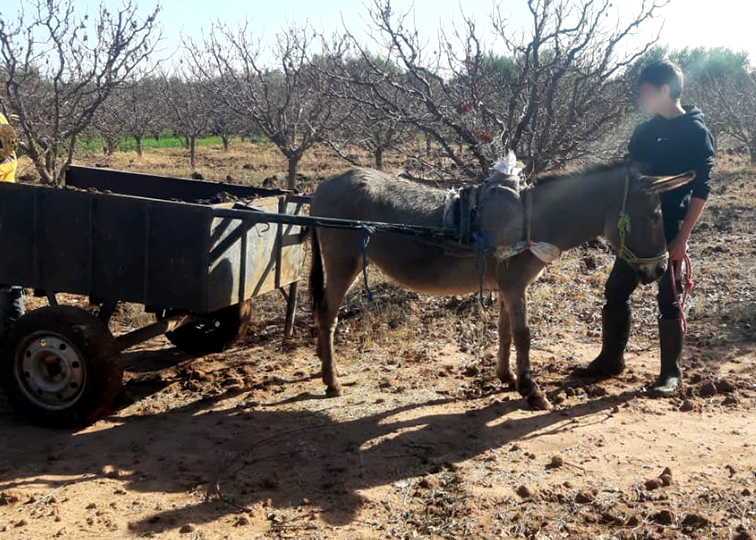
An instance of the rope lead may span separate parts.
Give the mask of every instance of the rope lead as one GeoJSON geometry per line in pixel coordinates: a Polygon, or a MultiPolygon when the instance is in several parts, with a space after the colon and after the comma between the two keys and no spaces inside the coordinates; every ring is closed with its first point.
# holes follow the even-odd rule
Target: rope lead
{"type": "Polygon", "coordinates": [[[474,243],[476,255],[476,266],[478,274],[479,286],[479,301],[482,308],[483,305],[483,293],[486,268],[486,256],[488,252],[488,242],[486,237],[482,233],[476,232],[474,234],[474,243]]]}
{"type": "Polygon", "coordinates": [[[691,261],[689,256],[686,252],[682,261],[670,262],[670,274],[672,290],[676,301],[678,310],[680,317],[680,323],[683,334],[687,333],[688,327],[684,308],[688,295],[695,285],[692,278],[692,270],[691,261]],[[682,277],[682,290],[679,295],[676,282],[677,266],[684,262],[685,267],[685,271],[682,277]]]}
{"type": "Polygon", "coordinates": [[[369,286],[367,272],[367,250],[371,237],[375,232],[375,228],[366,224],[362,224],[361,228],[360,241],[362,257],[362,265],[363,281],[368,301],[368,302],[372,302],[373,296],[369,286]]]}

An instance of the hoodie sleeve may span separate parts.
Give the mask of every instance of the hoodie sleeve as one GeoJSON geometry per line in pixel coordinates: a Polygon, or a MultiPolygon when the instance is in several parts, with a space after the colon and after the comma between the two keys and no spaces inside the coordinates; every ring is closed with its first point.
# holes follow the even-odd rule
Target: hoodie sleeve
{"type": "Polygon", "coordinates": [[[695,167],[696,177],[692,185],[692,197],[707,200],[710,190],[711,172],[714,164],[715,148],[715,142],[713,136],[707,128],[703,127],[696,131],[691,142],[690,153],[696,156],[695,163],[695,167]]]}

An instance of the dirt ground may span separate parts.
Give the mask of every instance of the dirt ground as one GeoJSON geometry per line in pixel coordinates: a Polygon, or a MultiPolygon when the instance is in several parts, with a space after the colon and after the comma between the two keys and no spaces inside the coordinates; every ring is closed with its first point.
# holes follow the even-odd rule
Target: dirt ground
{"type": "MultiPolygon", "coordinates": [[[[685,357],[687,383],[679,398],[649,399],[644,392],[658,370],[653,286],[638,290],[627,372],[613,380],[592,384],[572,378],[571,370],[592,358],[598,350],[602,285],[609,271],[612,255],[599,243],[573,250],[551,265],[531,290],[534,370],[555,405],[554,411],[536,413],[494,379],[495,310],[487,302],[482,311],[475,297],[428,297],[401,290],[370,272],[375,301],[368,303],[359,282],[348,295],[336,337],[345,396],[326,400],[310,333],[310,315],[303,291],[294,340],[282,344],[283,303],[277,294],[258,299],[249,334],[228,352],[201,358],[188,357],[159,338],[126,353],[127,381],[111,416],[84,430],[66,431],[36,428],[12,413],[0,395],[0,540],[126,538],[193,539],[631,539],[691,538],[748,540],[756,536],[756,171],[727,154],[718,162],[712,198],[691,245],[697,284],[690,302],[690,329],[685,357]]],[[[243,181],[260,184],[270,173],[261,164],[284,170],[269,151],[249,157],[243,149],[227,157],[216,149],[200,163],[219,163],[217,176],[249,174],[243,181]]],[[[171,174],[180,174],[181,150],[140,161],[129,155],[114,155],[112,166],[154,171],[163,158],[171,174]]],[[[303,164],[304,184],[311,185],[337,165],[319,166],[316,160],[303,164]]],[[[114,332],[126,331],[142,320],[131,308],[114,320],[114,332]]]]}

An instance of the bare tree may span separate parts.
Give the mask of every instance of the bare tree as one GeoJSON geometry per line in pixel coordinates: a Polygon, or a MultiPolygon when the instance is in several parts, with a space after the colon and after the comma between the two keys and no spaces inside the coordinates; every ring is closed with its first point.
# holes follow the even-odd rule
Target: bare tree
{"type": "Polygon", "coordinates": [[[94,116],[93,124],[95,132],[104,138],[106,153],[111,154],[120,140],[130,136],[134,138],[136,152],[140,158],[143,154],[143,139],[147,136],[156,132],[160,132],[166,125],[166,117],[164,103],[160,98],[161,86],[161,81],[153,77],[146,77],[129,81],[114,90],[98,109],[94,116]]]}
{"type": "Polygon", "coordinates": [[[709,78],[701,84],[700,90],[704,97],[703,103],[714,129],[719,132],[730,136],[748,149],[751,164],[756,166],[756,70],[737,80],[709,78]]]}
{"type": "MultiPolygon", "coordinates": [[[[396,147],[407,133],[407,127],[400,117],[393,112],[377,106],[363,90],[362,85],[354,84],[350,81],[359,80],[368,75],[364,63],[358,58],[354,59],[344,58],[329,51],[328,62],[316,66],[321,77],[330,78],[329,83],[321,86],[322,91],[333,93],[337,101],[347,108],[349,119],[339,129],[327,131],[325,141],[343,159],[352,165],[361,166],[365,165],[361,157],[353,152],[356,148],[367,152],[378,170],[383,170],[385,154],[396,147]]],[[[384,69],[392,69],[394,66],[384,66],[384,69]]],[[[374,83],[381,86],[381,80],[374,83]]]]}
{"type": "Polygon", "coordinates": [[[712,95],[710,100],[718,110],[717,116],[721,117],[722,131],[741,143],[747,148],[752,165],[756,165],[756,69],[739,81],[730,80],[718,81],[710,81],[710,85],[704,90],[712,95]]]}
{"type": "Polygon", "coordinates": [[[166,107],[170,125],[185,137],[190,154],[190,167],[193,172],[196,168],[196,144],[197,138],[206,133],[210,123],[211,100],[207,86],[201,81],[187,77],[185,73],[178,71],[171,76],[164,76],[161,91],[162,101],[166,107]]]}
{"type": "Polygon", "coordinates": [[[726,134],[747,149],[752,164],[756,165],[756,70],[751,63],[747,53],[734,51],[724,48],[698,48],[673,51],[668,55],[681,66],[686,75],[685,86],[685,93],[688,99],[702,107],[706,115],[708,125],[716,135],[726,134]]]}
{"type": "Polygon", "coordinates": [[[109,156],[114,153],[120,141],[128,135],[124,125],[120,120],[123,115],[120,100],[116,98],[118,91],[116,90],[98,107],[94,115],[91,127],[88,131],[91,131],[93,135],[101,137],[104,143],[103,152],[109,156]]]}
{"type": "MultiPolygon", "coordinates": [[[[375,0],[369,11],[379,49],[383,52],[379,63],[353,35],[351,42],[366,67],[358,78],[345,71],[334,75],[359,87],[377,107],[412,126],[436,146],[452,169],[460,171],[470,179],[487,176],[496,158],[511,148],[527,163],[528,172],[538,172],[590,154],[593,143],[608,133],[623,116],[631,94],[622,73],[654,43],[627,54],[620,53],[620,45],[639,27],[654,17],[667,0],[643,0],[632,18],[623,25],[609,26],[606,20],[612,5],[610,0],[527,0],[533,26],[517,37],[497,7],[491,17],[494,41],[490,46],[472,18],[463,17],[460,27],[441,32],[433,46],[421,39],[414,25],[411,11],[395,14],[389,0],[375,0]],[[385,65],[398,64],[399,70],[387,71],[385,65]],[[494,54],[495,50],[505,50],[505,56],[494,54]]],[[[436,175],[446,174],[436,167],[436,175]]]]}
{"type": "Polygon", "coordinates": [[[66,166],[72,161],[78,136],[90,125],[97,109],[115,89],[126,81],[139,65],[150,59],[160,36],[156,26],[158,7],[141,17],[137,5],[131,0],[126,0],[120,8],[113,10],[102,4],[93,20],[76,12],[73,0],[36,0],[29,5],[28,12],[21,12],[16,19],[0,14],[0,77],[2,81],[3,97],[11,111],[17,116],[21,142],[34,163],[44,183],[58,183],[66,166]]]}
{"type": "Polygon", "coordinates": [[[160,79],[153,77],[142,77],[126,85],[117,92],[119,116],[117,120],[124,126],[124,132],[135,139],[135,150],[140,158],[143,154],[143,139],[153,133],[159,133],[166,127],[166,114],[159,97],[160,87],[160,79]]]}
{"type": "Polygon", "coordinates": [[[234,135],[243,132],[242,125],[238,116],[232,113],[225,105],[223,101],[214,93],[213,88],[217,87],[217,82],[202,81],[210,97],[209,124],[210,133],[221,138],[223,150],[228,152],[230,139],[234,135]]]}
{"type": "Polygon", "coordinates": [[[401,122],[383,113],[378,109],[359,104],[354,108],[348,124],[343,129],[328,133],[327,142],[345,161],[357,166],[364,166],[363,162],[348,150],[356,147],[365,151],[369,154],[376,169],[383,170],[384,166],[384,156],[390,150],[401,140],[401,122]]]}
{"type": "Polygon", "coordinates": [[[329,83],[313,67],[313,47],[317,34],[308,27],[292,26],[276,35],[275,46],[270,49],[263,47],[260,39],[255,37],[247,24],[235,29],[221,23],[216,23],[202,46],[189,42],[186,48],[194,63],[201,70],[205,80],[214,83],[213,91],[229,111],[236,115],[243,124],[253,126],[257,132],[268,137],[286,158],[288,164],[287,187],[292,190],[296,187],[297,169],[303,155],[315,144],[323,140],[325,133],[341,125],[348,116],[334,94],[323,90],[321,85],[329,83]]]}

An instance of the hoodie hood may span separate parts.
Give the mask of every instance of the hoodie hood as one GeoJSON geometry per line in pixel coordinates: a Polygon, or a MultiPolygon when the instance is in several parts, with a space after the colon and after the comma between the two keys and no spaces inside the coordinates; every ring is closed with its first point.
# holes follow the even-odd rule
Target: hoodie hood
{"type": "Polygon", "coordinates": [[[663,123],[671,126],[684,125],[690,123],[698,123],[704,126],[704,113],[698,107],[691,105],[684,105],[683,107],[685,114],[671,119],[667,119],[660,115],[656,115],[653,120],[658,123],[663,123]]]}

